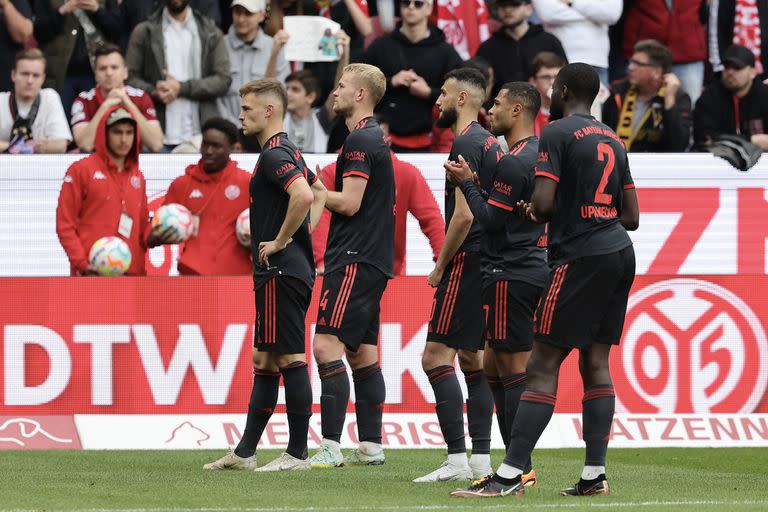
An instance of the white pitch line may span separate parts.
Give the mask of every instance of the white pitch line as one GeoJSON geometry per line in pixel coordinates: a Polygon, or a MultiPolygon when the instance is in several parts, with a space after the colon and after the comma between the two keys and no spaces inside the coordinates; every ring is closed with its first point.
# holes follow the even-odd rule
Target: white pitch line
{"type": "MultiPolygon", "coordinates": [[[[70,512],[74,510],[81,512],[324,512],[356,510],[377,511],[395,511],[422,510],[426,511],[464,509],[470,507],[474,509],[487,510],[506,508],[523,507],[530,509],[591,508],[601,509],[606,508],[626,508],[692,506],[706,505],[715,506],[739,506],[768,505],[768,500],[746,500],[742,501],[708,500],[651,501],[641,502],[610,502],[529,504],[511,499],[504,500],[504,504],[473,506],[465,499],[457,500],[455,505],[408,505],[374,506],[284,507],[240,508],[157,508],[115,509],[102,508],[80,509],[45,509],[46,512],[70,512]]],[[[0,512],[38,512],[42,509],[0,509],[0,512]]]]}

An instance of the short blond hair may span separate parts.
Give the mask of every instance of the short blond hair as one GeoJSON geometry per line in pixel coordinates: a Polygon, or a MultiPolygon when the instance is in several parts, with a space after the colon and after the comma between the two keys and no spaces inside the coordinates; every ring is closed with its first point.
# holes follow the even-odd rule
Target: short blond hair
{"type": "Polygon", "coordinates": [[[360,63],[354,63],[345,66],[343,73],[353,75],[359,86],[366,90],[372,101],[373,106],[377,105],[384,95],[386,91],[386,78],[382,71],[377,67],[372,65],[360,63]]]}
{"type": "Polygon", "coordinates": [[[36,48],[27,48],[29,49],[24,49],[18,52],[15,57],[14,70],[19,61],[24,60],[41,60],[45,66],[47,60],[44,54],[40,49],[36,48]]]}
{"type": "Polygon", "coordinates": [[[283,115],[287,108],[287,94],[283,84],[278,80],[274,78],[264,78],[249,82],[242,86],[239,90],[240,97],[242,98],[249,94],[253,94],[257,96],[271,95],[280,101],[283,115]]]}

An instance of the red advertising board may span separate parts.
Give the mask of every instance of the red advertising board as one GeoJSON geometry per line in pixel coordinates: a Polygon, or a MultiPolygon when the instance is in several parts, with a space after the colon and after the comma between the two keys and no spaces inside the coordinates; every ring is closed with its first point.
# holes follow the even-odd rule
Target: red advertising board
{"type": "MultiPolygon", "coordinates": [[[[137,414],[198,414],[241,413],[246,410],[251,380],[250,362],[254,320],[252,282],[246,277],[179,278],[155,277],[147,278],[3,278],[0,302],[0,415],[137,414]]],[[[612,365],[620,412],[651,414],[767,412],[768,347],[764,319],[768,317],[768,279],[762,275],[664,277],[638,275],[630,300],[622,345],[613,350],[612,365]]],[[[390,282],[382,302],[380,350],[387,387],[387,411],[391,413],[433,412],[431,389],[420,365],[432,295],[424,277],[400,277],[390,282]]],[[[574,354],[568,359],[561,373],[557,412],[578,413],[581,407],[581,386],[574,354]]],[[[320,286],[318,282],[306,322],[308,353],[320,286]]],[[[320,384],[312,367],[316,403],[320,384]]]]}

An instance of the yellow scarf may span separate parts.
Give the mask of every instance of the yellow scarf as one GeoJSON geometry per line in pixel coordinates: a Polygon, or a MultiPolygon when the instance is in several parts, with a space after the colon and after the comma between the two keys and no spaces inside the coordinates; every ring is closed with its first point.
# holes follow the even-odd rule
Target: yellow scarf
{"type": "MultiPolygon", "coordinates": [[[[654,126],[660,126],[663,113],[661,110],[653,108],[653,97],[638,126],[637,132],[633,132],[633,128],[638,92],[637,87],[631,86],[628,91],[622,105],[616,132],[624,143],[627,151],[630,151],[631,146],[636,137],[643,131],[649,116],[654,115],[654,126]]],[[[661,98],[663,102],[665,92],[663,85],[657,92],[656,97],[661,98]]],[[[617,103],[621,101],[617,94],[617,103]]]]}

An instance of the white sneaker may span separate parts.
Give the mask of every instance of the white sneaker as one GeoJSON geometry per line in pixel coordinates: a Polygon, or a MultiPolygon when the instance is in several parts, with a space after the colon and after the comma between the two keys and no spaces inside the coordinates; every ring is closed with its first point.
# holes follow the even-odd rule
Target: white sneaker
{"type": "Polygon", "coordinates": [[[472,464],[472,461],[470,459],[469,465],[472,475],[472,479],[475,480],[481,479],[494,473],[490,463],[479,463],[472,464]]]}
{"type": "Polygon", "coordinates": [[[227,452],[227,454],[215,461],[204,465],[202,469],[211,470],[223,470],[227,469],[242,470],[253,470],[256,466],[256,454],[250,457],[244,458],[237,456],[233,451],[227,452]]]}
{"type": "Polygon", "coordinates": [[[311,467],[310,463],[308,459],[299,459],[287,453],[283,453],[281,456],[265,465],[254,469],[255,472],[272,472],[281,471],[304,470],[309,470],[311,467]]]}
{"type": "Polygon", "coordinates": [[[472,479],[472,471],[468,465],[462,466],[452,464],[448,461],[444,461],[438,469],[424,476],[414,479],[413,482],[418,483],[450,481],[468,481],[472,479]]]}

